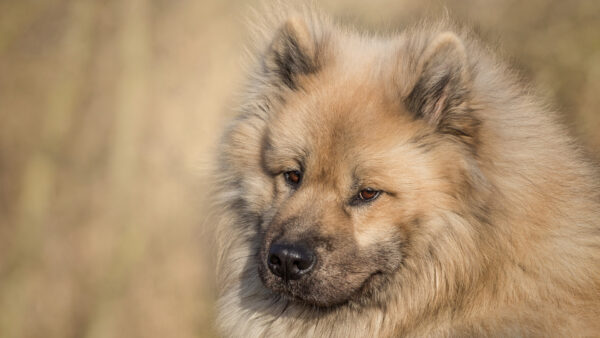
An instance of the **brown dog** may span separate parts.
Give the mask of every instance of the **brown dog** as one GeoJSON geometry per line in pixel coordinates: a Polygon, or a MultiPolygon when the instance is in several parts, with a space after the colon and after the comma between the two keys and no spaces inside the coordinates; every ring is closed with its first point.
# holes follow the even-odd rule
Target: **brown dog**
{"type": "Polygon", "coordinates": [[[368,37],[337,27],[311,11],[288,16],[263,29],[264,44],[259,47],[239,115],[225,135],[220,151],[217,191],[219,195],[219,325],[224,335],[240,337],[271,336],[365,337],[384,336],[600,336],[600,186],[596,170],[581,154],[553,114],[535,101],[509,71],[467,34],[442,23],[409,30],[393,38],[368,37]]]}

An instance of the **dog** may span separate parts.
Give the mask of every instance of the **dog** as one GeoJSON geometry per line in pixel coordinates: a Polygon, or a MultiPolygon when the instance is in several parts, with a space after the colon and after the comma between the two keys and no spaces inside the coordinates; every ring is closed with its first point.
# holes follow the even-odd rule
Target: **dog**
{"type": "Polygon", "coordinates": [[[284,10],[271,13],[258,30],[247,81],[237,115],[225,132],[219,149],[214,193],[218,239],[218,325],[223,335],[235,337],[292,336],[345,337],[501,336],[505,337],[600,336],[600,181],[596,164],[586,158],[552,112],[522,84],[518,76],[467,30],[444,21],[421,24],[390,37],[368,35],[337,25],[316,10],[284,10]]]}

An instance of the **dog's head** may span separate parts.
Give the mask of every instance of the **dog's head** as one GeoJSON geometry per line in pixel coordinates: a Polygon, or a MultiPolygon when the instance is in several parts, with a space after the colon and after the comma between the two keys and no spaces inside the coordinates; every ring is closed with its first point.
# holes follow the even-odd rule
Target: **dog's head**
{"type": "Polygon", "coordinates": [[[358,37],[348,38],[330,32],[314,30],[301,20],[291,19],[280,28],[262,58],[262,104],[256,104],[266,112],[255,125],[234,130],[236,145],[248,151],[237,150],[246,157],[255,148],[259,165],[248,172],[239,172],[245,182],[246,205],[253,206],[259,215],[259,249],[257,254],[259,275],[265,286],[275,292],[297,301],[325,307],[352,301],[363,302],[373,299],[389,280],[401,274],[408,259],[435,253],[439,233],[444,225],[433,221],[437,212],[455,209],[466,184],[469,158],[477,139],[477,121],[469,112],[469,67],[462,43],[456,35],[443,32],[413,40],[363,42],[358,37]],[[259,130],[260,138],[252,142],[244,141],[246,136],[259,130]]]}

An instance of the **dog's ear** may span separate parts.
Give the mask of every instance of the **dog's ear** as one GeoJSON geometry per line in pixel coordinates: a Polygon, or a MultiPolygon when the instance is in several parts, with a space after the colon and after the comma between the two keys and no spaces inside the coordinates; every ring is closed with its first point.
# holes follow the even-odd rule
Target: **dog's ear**
{"type": "Polygon", "coordinates": [[[285,22],[278,30],[274,38],[270,44],[263,58],[263,68],[268,78],[277,83],[284,85],[293,90],[298,89],[298,78],[303,75],[308,75],[317,72],[319,68],[318,42],[313,31],[307,26],[305,21],[300,18],[292,17],[285,22]]]}
{"type": "Polygon", "coordinates": [[[418,59],[416,69],[417,75],[415,84],[410,93],[405,99],[405,106],[418,118],[422,118],[435,127],[438,131],[461,136],[473,136],[478,122],[468,112],[468,101],[470,82],[470,77],[464,44],[454,33],[444,32],[433,38],[418,59]]]}

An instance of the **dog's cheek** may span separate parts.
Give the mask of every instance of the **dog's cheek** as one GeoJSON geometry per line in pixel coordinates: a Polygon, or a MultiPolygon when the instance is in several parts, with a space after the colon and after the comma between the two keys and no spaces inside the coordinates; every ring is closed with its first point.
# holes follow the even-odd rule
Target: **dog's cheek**
{"type": "Polygon", "coordinates": [[[402,207],[397,206],[398,203],[390,203],[386,201],[380,201],[379,205],[375,205],[365,212],[360,217],[356,217],[353,223],[354,236],[358,249],[362,251],[370,251],[372,247],[375,247],[382,243],[394,240],[398,237],[403,235],[404,227],[397,225],[406,223],[410,218],[402,207]]]}
{"type": "Polygon", "coordinates": [[[372,247],[377,245],[377,244],[385,241],[391,237],[396,236],[397,230],[393,227],[389,225],[381,224],[373,224],[359,227],[355,230],[355,236],[358,248],[363,250],[367,250],[372,247]]]}
{"type": "Polygon", "coordinates": [[[265,216],[269,216],[272,211],[275,195],[274,182],[273,178],[261,173],[254,173],[254,174],[246,176],[244,183],[246,195],[245,196],[245,200],[247,201],[248,209],[254,213],[259,214],[263,218],[262,222],[265,222],[265,216]]]}
{"type": "Polygon", "coordinates": [[[406,226],[399,226],[391,220],[387,220],[378,224],[372,224],[366,227],[361,227],[355,231],[357,246],[359,254],[358,261],[364,263],[363,270],[367,270],[371,273],[381,272],[384,273],[395,271],[400,265],[403,259],[404,249],[407,245],[410,231],[406,226]]]}

